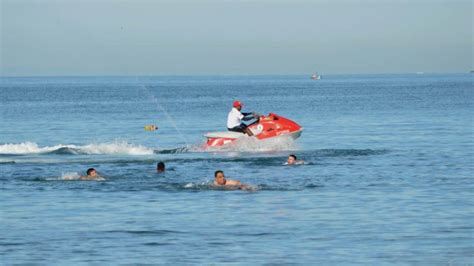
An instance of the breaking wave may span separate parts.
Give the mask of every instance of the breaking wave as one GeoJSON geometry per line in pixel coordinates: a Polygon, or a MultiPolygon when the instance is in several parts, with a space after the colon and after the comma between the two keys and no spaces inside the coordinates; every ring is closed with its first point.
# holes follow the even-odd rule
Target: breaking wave
{"type": "MultiPolygon", "coordinates": [[[[12,157],[10,156],[33,155],[37,154],[44,155],[52,154],[57,155],[142,155],[165,154],[196,153],[213,153],[217,154],[222,153],[229,155],[237,154],[237,157],[233,156],[221,158],[211,158],[212,160],[233,161],[238,161],[238,160],[264,163],[267,161],[281,160],[277,155],[286,156],[288,151],[294,151],[304,158],[309,159],[317,159],[321,157],[343,157],[379,155],[387,153],[389,151],[384,149],[379,150],[365,149],[330,149],[310,150],[300,149],[298,145],[290,138],[277,138],[265,140],[258,140],[251,138],[242,138],[232,143],[221,147],[205,147],[205,144],[166,149],[155,149],[122,141],[118,141],[107,143],[80,145],[69,144],[65,145],[61,144],[50,146],[40,146],[33,142],[25,142],[17,144],[0,144],[0,164],[12,164],[20,162],[37,162],[35,158],[31,161],[12,157]],[[259,157],[258,153],[264,153],[268,155],[269,152],[277,156],[273,156],[262,158],[259,157]],[[244,157],[240,156],[241,153],[246,154],[244,157]],[[254,157],[250,154],[256,154],[254,157]]],[[[149,155],[145,158],[129,159],[97,161],[97,158],[91,161],[104,163],[109,162],[133,162],[138,163],[149,162],[149,155]]],[[[198,158],[176,158],[175,160],[193,161],[210,160],[208,157],[198,158]]],[[[39,161],[45,163],[47,159],[44,157],[39,161]]]]}
{"type": "Polygon", "coordinates": [[[4,144],[0,145],[0,155],[15,155],[38,154],[116,154],[139,155],[149,155],[154,153],[153,149],[148,148],[143,146],[130,144],[126,142],[116,141],[117,142],[81,145],[66,145],[60,144],[58,145],[41,147],[37,144],[33,142],[27,142],[16,144],[4,144]]]}
{"type": "Polygon", "coordinates": [[[263,152],[276,151],[299,150],[295,143],[291,138],[276,138],[265,140],[258,140],[254,138],[241,138],[233,143],[220,147],[206,148],[204,144],[167,149],[154,149],[139,145],[131,144],[124,141],[116,141],[108,143],[93,143],[85,145],[61,144],[50,146],[40,146],[36,143],[32,142],[14,143],[0,144],[0,155],[19,155],[42,154],[77,155],[90,155],[113,154],[136,155],[169,154],[192,152],[263,152]]]}

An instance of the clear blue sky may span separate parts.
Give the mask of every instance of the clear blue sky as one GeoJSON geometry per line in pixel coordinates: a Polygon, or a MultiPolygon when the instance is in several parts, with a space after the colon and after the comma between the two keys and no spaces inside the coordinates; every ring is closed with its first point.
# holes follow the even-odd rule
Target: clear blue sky
{"type": "Polygon", "coordinates": [[[473,1],[412,0],[347,1],[265,1],[227,1],[223,0],[189,1],[178,1],[46,0],[1,0],[1,42],[0,75],[6,76],[29,75],[146,75],[243,74],[306,74],[316,71],[324,74],[369,73],[451,72],[466,72],[473,69],[473,1]]]}

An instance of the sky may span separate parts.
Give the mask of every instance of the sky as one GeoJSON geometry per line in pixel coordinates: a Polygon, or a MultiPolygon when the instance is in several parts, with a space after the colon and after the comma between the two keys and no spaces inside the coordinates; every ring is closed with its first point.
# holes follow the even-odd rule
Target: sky
{"type": "Polygon", "coordinates": [[[221,75],[308,74],[317,71],[322,74],[409,73],[417,72],[434,73],[465,73],[473,69],[473,10],[473,1],[413,0],[354,0],[232,1],[220,0],[188,1],[180,0],[172,1],[66,0],[0,0],[0,76],[59,76],[82,75],[221,75]]]}

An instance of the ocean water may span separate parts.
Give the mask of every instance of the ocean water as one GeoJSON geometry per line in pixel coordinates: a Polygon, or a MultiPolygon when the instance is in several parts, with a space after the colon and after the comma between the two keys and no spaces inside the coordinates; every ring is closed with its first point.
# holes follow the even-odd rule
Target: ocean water
{"type": "Polygon", "coordinates": [[[93,77],[0,78],[0,264],[216,264],[373,264],[474,264],[474,170],[474,96],[472,74],[432,75],[373,75],[325,76],[323,80],[313,81],[306,76],[93,77]],[[205,150],[203,133],[225,130],[226,117],[234,98],[243,101],[245,110],[266,114],[273,112],[291,119],[305,127],[302,136],[296,141],[281,139],[262,142],[244,142],[219,150],[205,150]],[[239,180],[256,188],[254,192],[218,190],[209,185],[217,168],[224,170],[227,177],[239,180]],[[90,167],[96,168],[105,181],[80,181],[75,179],[90,167]],[[291,152],[307,163],[299,166],[282,165],[291,152]],[[164,174],[155,173],[157,161],[166,162],[167,170],[164,174]],[[156,124],[160,129],[152,132],[143,129],[146,124],[156,124]]]}

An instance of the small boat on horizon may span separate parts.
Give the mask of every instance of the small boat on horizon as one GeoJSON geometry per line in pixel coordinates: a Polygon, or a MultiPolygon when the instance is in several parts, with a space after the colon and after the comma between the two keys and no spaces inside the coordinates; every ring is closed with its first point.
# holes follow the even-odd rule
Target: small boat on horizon
{"type": "Polygon", "coordinates": [[[311,79],[314,80],[320,80],[322,78],[320,74],[319,76],[317,72],[315,72],[311,75],[311,79]]]}

